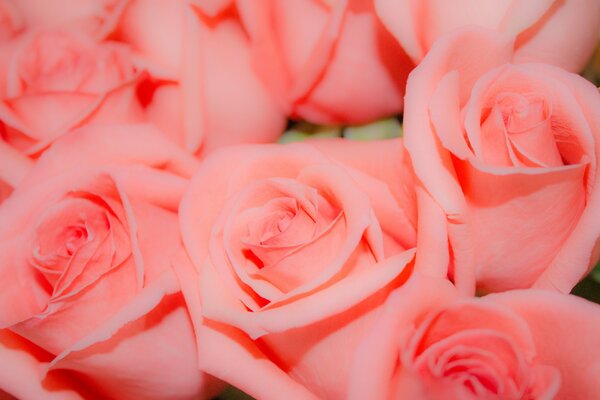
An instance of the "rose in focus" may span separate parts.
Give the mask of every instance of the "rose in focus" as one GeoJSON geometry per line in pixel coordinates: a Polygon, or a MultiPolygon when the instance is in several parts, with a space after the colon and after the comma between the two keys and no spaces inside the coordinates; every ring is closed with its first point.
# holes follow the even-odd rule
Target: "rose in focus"
{"type": "MultiPolygon", "coordinates": [[[[463,289],[472,293],[475,285],[483,291],[497,291],[534,286],[569,292],[598,258],[596,243],[600,235],[598,220],[600,205],[598,180],[600,147],[600,95],[594,85],[577,75],[543,64],[513,64],[513,42],[493,31],[476,28],[465,28],[440,40],[408,80],[404,126],[407,146],[418,178],[430,197],[446,215],[450,245],[449,276],[463,289]]],[[[448,251],[440,247],[440,254],[448,251]]]]}
{"type": "Polygon", "coordinates": [[[532,290],[510,291],[478,298],[463,298],[448,281],[415,274],[403,287],[391,294],[381,314],[359,347],[353,365],[349,391],[351,400],[369,397],[383,399],[401,398],[420,399],[532,399],[582,400],[594,397],[598,390],[598,382],[594,377],[598,372],[600,361],[597,352],[588,350],[595,348],[600,321],[599,306],[575,297],[547,291],[532,290]]]}
{"type": "Polygon", "coordinates": [[[52,395],[77,398],[94,398],[99,396],[123,399],[147,398],[158,399],[209,397],[218,389],[214,380],[199,371],[193,327],[170,260],[181,248],[177,216],[178,204],[196,162],[169,142],[157,131],[147,126],[108,126],[86,129],[67,135],[42,156],[32,171],[0,207],[1,281],[7,282],[0,295],[0,351],[3,362],[0,368],[0,389],[19,398],[44,398],[52,395]],[[120,147],[113,146],[118,139],[120,147]]]}
{"type": "Polygon", "coordinates": [[[344,398],[348,372],[348,356],[389,291],[403,282],[410,274],[416,241],[416,214],[412,175],[400,140],[363,143],[335,140],[305,144],[236,147],[217,153],[206,159],[193,179],[180,207],[180,221],[184,243],[192,264],[183,262],[177,267],[186,299],[196,314],[201,365],[208,372],[229,382],[257,398],[276,398],[284,395],[293,398],[344,398]],[[260,373],[269,384],[252,378],[260,373]]]}

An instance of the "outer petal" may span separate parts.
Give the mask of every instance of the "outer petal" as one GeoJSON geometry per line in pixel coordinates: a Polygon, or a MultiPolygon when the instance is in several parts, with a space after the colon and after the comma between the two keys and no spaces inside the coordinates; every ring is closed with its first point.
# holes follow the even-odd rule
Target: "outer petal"
{"type": "Polygon", "coordinates": [[[295,102],[293,113],[307,120],[319,123],[362,123],[398,113],[402,110],[404,88],[408,74],[413,67],[412,63],[398,44],[381,24],[376,16],[372,5],[365,7],[366,2],[349,1],[345,15],[332,54],[318,79],[307,89],[300,91],[294,87],[291,93],[295,102]],[[360,65],[362,79],[356,75],[355,65],[360,65]]]}
{"type": "Polygon", "coordinates": [[[0,330],[0,368],[0,397],[5,393],[20,399],[66,399],[71,400],[88,398],[94,394],[84,387],[71,381],[66,376],[57,373],[50,376],[42,383],[43,373],[48,356],[28,342],[6,330],[0,330]]]}
{"type": "Polygon", "coordinates": [[[396,113],[401,110],[403,86],[412,64],[399,46],[378,20],[371,2],[348,0],[337,1],[331,4],[302,0],[291,2],[280,2],[269,0],[254,2],[239,0],[238,5],[245,26],[250,33],[253,59],[260,76],[280,103],[294,116],[320,123],[357,123],[396,113]],[[360,79],[355,74],[355,65],[359,65],[367,79],[360,79]]]}
{"type": "MultiPolygon", "coordinates": [[[[239,22],[229,18],[210,30],[203,23],[201,32],[203,36],[200,45],[203,63],[202,91],[204,99],[206,124],[203,128],[205,139],[202,149],[205,153],[217,148],[233,144],[273,142],[283,131],[285,123],[284,115],[271,98],[253,71],[247,42],[239,22]]],[[[190,70],[189,74],[196,74],[195,70],[190,70]]],[[[197,112],[193,108],[190,112],[197,112]]]]}
{"type": "Polygon", "coordinates": [[[30,186],[47,180],[62,172],[84,167],[93,167],[125,165],[127,166],[139,164],[168,172],[186,178],[191,177],[199,165],[198,161],[166,139],[163,134],[150,125],[101,125],[83,127],[65,135],[40,157],[37,163],[41,167],[35,168],[25,181],[23,186],[30,186]]]}
{"type": "Polygon", "coordinates": [[[26,95],[11,99],[4,99],[0,104],[0,118],[12,129],[8,131],[8,140],[15,147],[20,149],[29,154],[35,154],[43,150],[64,133],[79,126],[93,122],[98,123],[140,123],[143,117],[140,106],[134,96],[135,85],[141,80],[141,74],[104,94],[96,95],[72,92],[45,93],[34,95],[26,95]]]}
{"type": "Polygon", "coordinates": [[[315,400],[319,398],[290,377],[262,353],[253,341],[248,338],[244,333],[227,326],[210,323],[200,327],[198,331],[198,340],[203,344],[200,348],[200,367],[209,373],[237,387],[257,399],[276,400],[283,396],[291,400],[315,400]]]}
{"type": "Polygon", "coordinates": [[[371,326],[369,332],[356,350],[351,372],[348,391],[349,399],[354,400],[367,398],[388,399],[393,398],[394,390],[392,383],[397,373],[399,358],[399,344],[408,339],[402,336],[403,332],[410,332],[415,320],[427,312],[443,306],[457,297],[457,293],[448,281],[440,279],[432,279],[420,274],[414,274],[406,284],[392,293],[385,304],[379,318],[371,326]]]}
{"type": "Polygon", "coordinates": [[[3,141],[0,139],[0,181],[5,182],[12,187],[16,187],[33,166],[34,163],[28,158],[22,155],[3,141]]]}
{"type": "MultiPolygon", "coordinates": [[[[464,190],[469,199],[469,210],[465,217],[470,232],[469,243],[455,243],[474,254],[478,268],[477,273],[477,281],[481,288],[494,291],[529,287],[534,283],[553,259],[563,244],[569,237],[576,223],[580,219],[585,207],[585,189],[582,184],[587,165],[570,166],[547,172],[532,170],[530,174],[489,174],[468,166],[461,168],[463,177],[473,183],[464,190]],[[522,249],[523,243],[529,243],[532,248],[522,249]],[[513,254],[520,254],[516,260],[510,260],[513,254]],[[540,236],[542,232],[548,236],[544,239],[540,236]]],[[[468,263],[462,263],[455,272],[456,276],[466,272],[461,268],[468,263]]],[[[562,286],[576,283],[572,282],[555,282],[562,286]]],[[[570,262],[571,267],[576,265],[572,256],[570,262]]],[[[589,262],[583,263],[586,268],[589,262]]]]}
{"type": "Polygon", "coordinates": [[[541,62],[555,65],[573,72],[580,72],[591,56],[598,41],[598,32],[600,28],[600,3],[594,0],[570,0],[566,1],[555,1],[542,17],[533,25],[519,34],[516,44],[515,62],[541,62]],[[572,27],[566,35],[564,27],[572,27]]]}
{"type": "Polygon", "coordinates": [[[505,38],[491,31],[474,28],[466,28],[445,37],[435,44],[426,59],[411,74],[407,86],[404,126],[406,147],[411,155],[416,174],[432,196],[449,215],[459,214],[464,207],[462,191],[458,185],[450,159],[450,154],[442,147],[431,128],[428,112],[430,98],[434,91],[437,81],[449,71],[458,70],[461,77],[461,104],[465,101],[469,93],[469,89],[480,74],[489,69],[509,61],[512,54],[511,43],[505,38]],[[454,50],[458,47],[462,48],[459,54],[454,50]],[[481,49],[485,49],[486,54],[481,54],[481,49]]]}
{"type": "Polygon", "coordinates": [[[266,357],[252,340],[244,333],[234,328],[203,319],[199,287],[199,275],[185,253],[181,252],[178,256],[174,258],[173,264],[181,285],[182,292],[185,298],[195,330],[199,357],[199,364],[201,369],[241,389],[256,398],[275,399],[283,393],[291,399],[315,399],[314,395],[292,379],[276,365],[266,357]],[[248,373],[253,370],[257,373],[248,373]]]}
{"type": "Polygon", "coordinates": [[[600,228],[596,222],[600,216],[600,186],[598,182],[600,175],[600,114],[598,110],[600,106],[600,97],[595,86],[579,76],[564,73],[557,68],[547,67],[547,73],[554,78],[563,81],[572,91],[588,122],[591,132],[595,135],[594,146],[594,156],[590,155],[591,161],[588,171],[587,199],[585,208],[577,224],[553,261],[536,282],[535,286],[542,288],[550,288],[557,289],[565,293],[569,292],[573,287],[597,261],[600,256],[598,245],[600,238],[600,228]]]}
{"type": "Polygon", "coordinates": [[[353,275],[331,285],[327,288],[290,303],[257,312],[250,312],[245,309],[242,304],[235,300],[219,280],[211,265],[207,265],[202,272],[201,293],[204,306],[204,314],[209,318],[229,323],[242,329],[255,339],[270,332],[280,332],[308,325],[344,311],[385,287],[401,275],[414,256],[414,251],[408,251],[395,257],[391,257],[378,264],[374,264],[371,268],[353,274],[353,275]]]}
{"type": "Polygon", "coordinates": [[[179,289],[171,270],[150,285],[100,329],[94,332],[57,357],[51,364],[52,369],[63,368],[82,372],[91,377],[101,391],[109,396],[127,399],[136,399],[142,397],[152,399],[174,398],[179,399],[191,398],[198,393],[202,393],[202,398],[210,398],[214,391],[212,379],[197,370],[197,356],[191,321],[180,295],[176,293],[179,289]]]}

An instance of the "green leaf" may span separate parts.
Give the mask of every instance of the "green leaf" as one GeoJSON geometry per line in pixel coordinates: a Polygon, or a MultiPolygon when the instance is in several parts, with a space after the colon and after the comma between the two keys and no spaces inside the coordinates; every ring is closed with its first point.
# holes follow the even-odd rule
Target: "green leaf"
{"type": "Polygon", "coordinates": [[[232,386],[229,386],[229,387],[213,400],[254,400],[254,398],[248,395],[236,388],[232,386]]]}
{"type": "Polygon", "coordinates": [[[279,139],[279,143],[283,144],[295,142],[300,142],[310,138],[312,139],[319,138],[334,138],[342,136],[342,128],[338,126],[326,126],[316,125],[302,122],[297,124],[285,132],[283,134],[279,139]]]}

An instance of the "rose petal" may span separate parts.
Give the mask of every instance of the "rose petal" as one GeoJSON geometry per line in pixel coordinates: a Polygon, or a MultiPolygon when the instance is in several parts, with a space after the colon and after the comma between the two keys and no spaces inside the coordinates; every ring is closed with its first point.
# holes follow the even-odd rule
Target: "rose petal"
{"type": "Polygon", "coordinates": [[[464,206],[461,190],[454,175],[448,153],[440,145],[430,128],[428,114],[424,111],[429,108],[429,100],[435,89],[435,82],[449,71],[458,70],[461,78],[460,101],[462,105],[468,97],[468,89],[482,72],[508,61],[512,51],[510,42],[496,33],[470,28],[466,28],[446,37],[433,46],[427,59],[413,71],[407,85],[407,89],[404,128],[406,133],[405,144],[411,154],[431,154],[413,159],[415,171],[436,201],[443,201],[442,208],[450,215],[460,214],[464,206]],[[457,53],[452,50],[457,46],[461,46],[461,52],[457,53]],[[480,49],[484,49],[490,54],[481,54],[480,49]],[[471,55],[477,50],[477,58],[471,55]]]}
{"type": "Polygon", "coordinates": [[[43,357],[35,357],[41,352],[31,344],[7,330],[0,330],[0,357],[3,361],[0,367],[0,395],[4,394],[3,391],[17,398],[71,399],[85,399],[95,394],[73,381],[63,374],[51,374],[42,382],[42,376],[45,363],[43,357]]]}

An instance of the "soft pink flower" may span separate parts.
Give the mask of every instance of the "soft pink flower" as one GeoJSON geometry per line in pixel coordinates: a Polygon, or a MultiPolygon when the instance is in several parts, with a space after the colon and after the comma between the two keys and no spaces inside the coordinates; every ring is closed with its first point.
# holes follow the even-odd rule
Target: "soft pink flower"
{"type": "Polygon", "coordinates": [[[143,117],[142,109],[136,97],[136,85],[140,79],[140,73],[134,65],[129,51],[126,46],[112,42],[97,43],[87,36],[74,32],[50,30],[23,34],[0,49],[0,120],[3,124],[0,133],[4,141],[26,155],[36,155],[62,135],[72,129],[85,124],[105,122],[120,123],[140,121],[143,117]]]}
{"type": "Polygon", "coordinates": [[[600,359],[596,350],[598,331],[600,327],[600,307],[581,298],[547,291],[531,290],[511,291],[479,298],[466,298],[459,296],[457,290],[446,280],[414,274],[404,286],[391,294],[380,314],[359,346],[353,364],[349,390],[351,400],[368,398],[387,399],[401,398],[430,400],[439,399],[457,400],[496,399],[527,400],[582,400],[594,398],[600,388],[597,377],[600,367],[600,359]]]}
{"type": "Polygon", "coordinates": [[[169,142],[156,130],[147,126],[104,126],[81,130],[65,136],[46,152],[0,208],[0,281],[4,282],[0,297],[0,390],[20,398],[45,398],[49,396],[95,398],[99,396],[123,399],[160,399],[208,397],[214,393],[213,380],[199,371],[193,327],[170,260],[182,249],[176,210],[190,175],[196,167],[196,161],[169,142]]]}
{"type": "Polygon", "coordinates": [[[321,397],[335,399],[345,398],[349,357],[362,332],[372,319],[373,312],[392,289],[402,283],[411,272],[416,238],[416,213],[411,171],[399,140],[363,143],[340,140],[326,143],[237,147],[215,153],[204,161],[191,183],[180,207],[180,221],[184,243],[191,262],[183,260],[177,264],[183,291],[194,315],[199,337],[200,363],[205,370],[260,399],[321,397]]]}
{"type": "Polygon", "coordinates": [[[206,154],[216,148],[232,144],[273,142],[282,132],[286,123],[283,113],[276,105],[251,68],[248,40],[234,8],[227,1],[175,0],[135,0],[130,3],[121,18],[114,37],[133,47],[139,60],[151,73],[156,80],[157,87],[148,106],[148,118],[189,152],[206,154]]]}
{"type": "Polygon", "coordinates": [[[577,73],[585,66],[597,43],[600,26],[600,3],[596,0],[488,0],[484,1],[462,0],[375,0],[378,13],[388,29],[392,32],[416,64],[420,62],[438,38],[457,28],[473,24],[498,31],[515,37],[515,60],[519,62],[540,62],[553,64],[577,73]]]}
{"type": "Polygon", "coordinates": [[[414,67],[405,53],[379,20],[375,12],[373,0],[285,0],[241,0],[236,3],[250,37],[254,64],[263,81],[292,118],[299,118],[318,123],[340,124],[347,123],[360,123],[399,113],[402,109],[402,100],[407,73],[414,67]]]}
{"type": "MultiPolygon", "coordinates": [[[[472,27],[463,29],[440,39],[410,76],[407,87],[404,127],[406,142],[417,175],[430,198],[446,215],[450,246],[449,273],[460,288],[472,293],[476,281],[481,290],[494,291],[535,286],[568,292],[598,259],[596,243],[600,235],[600,187],[598,181],[600,146],[600,94],[595,86],[578,75],[544,64],[513,64],[513,42],[494,31],[472,27]]],[[[449,254],[442,231],[437,254],[449,254]]]]}

